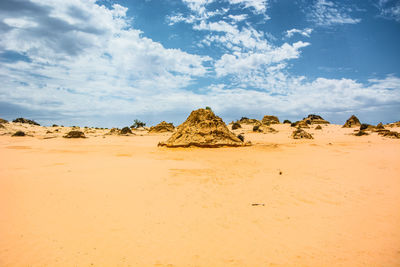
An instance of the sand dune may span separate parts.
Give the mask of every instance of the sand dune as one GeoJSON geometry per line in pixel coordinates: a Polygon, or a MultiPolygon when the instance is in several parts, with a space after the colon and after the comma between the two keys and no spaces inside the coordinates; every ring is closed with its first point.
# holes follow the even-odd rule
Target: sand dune
{"type": "MultiPolygon", "coordinates": [[[[60,133],[46,134],[47,128],[37,126],[10,124],[14,131],[22,127],[34,137],[0,136],[0,266],[275,266],[400,266],[400,140],[381,137],[376,133],[359,137],[352,135],[355,129],[334,125],[322,125],[322,130],[306,129],[314,136],[312,140],[295,140],[290,138],[293,128],[288,124],[272,125],[278,132],[273,134],[253,133],[251,124],[233,131],[242,134],[254,145],[247,147],[210,149],[192,148],[170,148],[157,147],[158,142],[169,139],[171,133],[151,134],[144,132],[129,136],[103,135],[110,130],[87,131],[85,139],[66,139],[61,137],[68,129],[61,128],[60,133]]],[[[398,127],[390,130],[400,131],[398,127]]]]}

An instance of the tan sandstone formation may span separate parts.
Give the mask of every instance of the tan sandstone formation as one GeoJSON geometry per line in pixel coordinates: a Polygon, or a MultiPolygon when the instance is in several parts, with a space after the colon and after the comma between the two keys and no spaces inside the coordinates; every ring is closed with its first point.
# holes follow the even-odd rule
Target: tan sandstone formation
{"type": "Polygon", "coordinates": [[[169,132],[173,132],[175,129],[174,125],[172,123],[168,123],[164,121],[162,121],[162,122],[156,125],[157,126],[153,126],[149,129],[149,133],[160,133],[169,132]]]}
{"type": "Polygon", "coordinates": [[[361,126],[361,124],[358,118],[354,115],[352,115],[346,122],[342,127],[345,128],[350,128],[354,127],[361,126]]]}
{"type": "Polygon", "coordinates": [[[177,127],[177,131],[165,142],[159,143],[159,146],[174,147],[188,147],[192,146],[203,147],[218,147],[229,146],[236,147],[248,145],[250,144],[242,141],[229,130],[221,118],[215,115],[211,110],[205,109],[199,109],[191,112],[191,113],[184,123],[177,127]]]}
{"type": "Polygon", "coordinates": [[[263,117],[262,122],[263,125],[278,124],[281,122],[279,121],[278,117],[269,115],[267,115],[263,117]]]}
{"type": "Polygon", "coordinates": [[[312,135],[309,133],[308,133],[300,128],[296,129],[292,134],[292,138],[295,139],[313,139],[312,135]]]}
{"type": "Polygon", "coordinates": [[[311,122],[308,124],[329,124],[331,123],[327,121],[320,116],[319,115],[311,114],[309,115],[307,116],[309,117],[304,118],[303,121],[307,121],[311,122]]]}

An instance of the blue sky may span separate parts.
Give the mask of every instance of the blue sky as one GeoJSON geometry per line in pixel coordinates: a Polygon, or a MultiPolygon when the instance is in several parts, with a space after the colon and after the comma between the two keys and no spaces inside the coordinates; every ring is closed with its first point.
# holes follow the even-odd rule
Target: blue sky
{"type": "Polygon", "coordinates": [[[245,116],[259,119],[268,114],[278,115],[282,119],[298,120],[311,113],[319,114],[334,123],[342,123],[351,115],[356,113],[363,122],[372,123],[398,121],[400,117],[400,1],[390,0],[217,0],[141,0],[99,1],[77,0],[64,1],[44,0],[1,0],[0,8],[0,117],[11,119],[21,116],[37,120],[43,124],[83,125],[112,127],[130,125],[136,117],[151,125],[163,120],[181,123],[193,109],[209,106],[227,122],[245,116]]]}

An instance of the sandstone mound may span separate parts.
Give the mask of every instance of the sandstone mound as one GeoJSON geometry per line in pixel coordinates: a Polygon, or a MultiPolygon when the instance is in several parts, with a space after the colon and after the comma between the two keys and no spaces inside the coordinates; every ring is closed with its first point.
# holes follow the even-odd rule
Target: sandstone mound
{"type": "Polygon", "coordinates": [[[245,143],[232,133],[228,129],[226,125],[221,118],[215,115],[211,110],[203,109],[199,109],[191,112],[191,113],[184,123],[177,127],[177,131],[164,143],[159,143],[159,146],[174,147],[188,147],[192,146],[203,147],[217,147],[230,146],[235,147],[249,145],[245,143]]]}
{"type": "Polygon", "coordinates": [[[358,118],[354,115],[352,115],[346,122],[342,127],[343,128],[349,128],[354,127],[361,126],[361,124],[358,118]]]}
{"type": "Polygon", "coordinates": [[[126,127],[122,128],[120,132],[118,133],[122,135],[132,134],[132,132],[130,128],[129,127],[126,127]]]}
{"type": "Polygon", "coordinates": [[[321,125],[318,125],[314,128],[317,130],[322,130],[322,129],[321,125]]]}
{"type": "Polygon", "coordinates": [[[169,132],[173,132],[175,129],[174,125],[172,123],[168,123],[164,121],[162,121],[162,122],[156,125],[157,126],[153,126],[149,129],[149,133],[160,133],[169,132]]]}
{"type": "Polygon", "coordinates": [[[108,133],[105,134],[108,135],[119,135],[120,133],[120,129],[116,128],[112,128],[108,133]]]}
{"type": "Polygon", "coordinates": [[[377,130],[381,130],[385,129],[381,121],[376,127],[377,130]]]}
{"type": "Polygon", "coordinates": [[[232,124],[232,130],[235,130],[241,128],[243,127],[239,124],[241,123],[236,122],[232,124]]]}
{"type": "Polygon", "coordinates": [[[295,139],[313,139],[312,135],[303,130],[299,128],[292,133],[292,138],[295,139]]]}
{"type": "Polygon", "coordinates": [[[5,128],[5,126],[4,125],[0,123],[0,129],[5,128]]]}
{"type": "Polygon", "coordinates": [[[74,131],[76,130],[68,132],[65,136],[62,137],[66,138],[86,138],[85,134],[81,131],[74,131]]]}
{"type": "Polygon", "coordinates": [[[4,119],[0,118],[0,123],[3,124],[8,123],[8,121],[4,119]]]}
{"type": "Polygon", "coordinates": [[[266,125],[275,124],[279,124],[280,122],[278,118],[279,117],[269,115],[265,115],[267,116],[264,116],[262,120],[262,124],[266,125]]]}
{"type": "Polygon", "coordinates": [[[370,135],[368,134],[370,133],[368,133],[364,130],[360,130],[355,133],[353,134],[356,136],[370,135]]]}
{"type": "Polygon", "coordinates": [[[307,128],[310,128],[308,123],[306,123],[308,122],[303,120],[301,121],[297,121],[291,124],[291,127],[305,128],[309,129],[307,128]]]}
{"type": "Polygon", "coordinates": [[[40,126],[40,124],[32,120],[27,119],[23,118],[18,118],[12,121],[15,123],[23,123],[35,125],[40,126]]]}
{"type": "Polygon", "coordinates": [[[331,123],[327,121],[322,118],[321,116],[313,114],[309,114],[311,115],[308,115],[308,117],[303,119],[305,121],[310,121],[310,124],[329,124],[331,123]]]}
{"type": "Polygon", "coordinates": [[[238,123],[243,124],[258,124],[260,123],[259,120],[255,119],[250,119],[246,117],[242,117],[239,121],[237,121],[238,123]]]}
{"type": "Polygon", "coordinates": [[[400,121],[396,121],[398,122],[390,123],[386,124],[385,126],[392,128],[395,127],[400,127],[400,121]]]}

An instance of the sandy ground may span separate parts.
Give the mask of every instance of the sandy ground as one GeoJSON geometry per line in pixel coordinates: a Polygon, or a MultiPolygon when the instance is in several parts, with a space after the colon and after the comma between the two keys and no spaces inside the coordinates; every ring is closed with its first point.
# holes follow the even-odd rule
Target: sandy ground
{"type": "Polygon", "coordinates": [[[276,134],[249,133],[249,128],[235,130],[254,143],[252,147],[208,149],[176,149],[158,148],[157,143],[168,138],[168,134],[124,136],[103,136],[104,131],[93,131],[87,139],[72,140],[54,136],[46,128],[17,125],[31,130],[34,137],[20,137],[0,136],[0,266],[256,266],[400,266],[400,140],[384,138],[375,134],[359,137],[349,135],[355,129],[344,129],[336,125],[325,126],[322,131],[311,129],[307,131],[314,134],[314,140],[295,140],[288,138],[293,130],[287,125],[272,126],[280,132],[276,134]]]}

